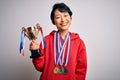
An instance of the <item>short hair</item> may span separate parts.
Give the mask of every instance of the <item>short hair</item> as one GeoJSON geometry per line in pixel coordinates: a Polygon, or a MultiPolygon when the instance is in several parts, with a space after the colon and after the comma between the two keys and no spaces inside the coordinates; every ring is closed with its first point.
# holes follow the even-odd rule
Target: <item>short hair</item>
{"type": "Polygon", "coordinates": [[[71,18],[72,14],[72,12],[68,6],[66,4],[62,3],[56,3],[55,5],[54,3],[50,16],[51,20],[53,24],[55,24],[54,19],[54,13],[57,8],[60,12],[68,12],[71,18]]]}

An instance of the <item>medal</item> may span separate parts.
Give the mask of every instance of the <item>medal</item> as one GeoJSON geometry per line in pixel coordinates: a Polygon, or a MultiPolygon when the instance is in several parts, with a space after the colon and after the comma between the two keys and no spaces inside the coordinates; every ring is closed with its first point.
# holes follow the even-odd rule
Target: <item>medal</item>
{"type": "Polygon", "coordinates": [[[64,74],[64,68],[62,67],[61,66],[60,71],[59,73],[64,74]]]}
{"type": "MultiPolygon", "coordinates": [[[[54,37],[54,57],[55,65],[57,66],[58,65],[63,66],[64,65],[66,67],[67,66],[70,54],[70,46],[71,40],[69,32],[66,34],[63,44],[62,41],[58,32],[59,31],[55,32],[54,37]],[[65,53],[67,49],[67,54],[65,59],[65,53]]],[[[60,68],[56,67],[55,67],[53,72],[56,74],[58,73],[63,74],[67,74],[68,72],[68,70],[67,69],[63,67],[60,68]]]]}
{"type": "Polygon", "coordinates": [[[56,66],[53,70],[54,75],[55,74],[58,74],[60,71],[61,70],[57,67],[56,66]]]}
{"type": "Polygon", "coordinates": [[[64,68],[64,74],[67,74],[68,72],[67,68],[64,68]]]}
{"type": "Polygon", "coordinates": [[[67,74],[68,72],[69,71],[65,68],[61,67],[60,70],[59,74],[60,73],[63,74],[67,74]]]}

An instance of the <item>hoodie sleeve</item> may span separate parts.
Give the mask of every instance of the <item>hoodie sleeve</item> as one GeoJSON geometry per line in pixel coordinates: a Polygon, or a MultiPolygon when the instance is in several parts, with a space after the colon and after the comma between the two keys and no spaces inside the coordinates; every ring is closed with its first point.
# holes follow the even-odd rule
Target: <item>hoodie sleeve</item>
{"type": "Polygon", "coordinates": [[[40,51],[39,49],[40,54],[41,54],[43,55],[32,59],[33,64],[36,69],[37,70],[41,72],[43,71],[44,65],[44,49],[42,49],[42,45],[40,45],[40,51]]]}
{"type": "Polygon", "coordinates": [[[76,71],[75,70],[76,76],[76,80],[87,80],[85,79],[86,77],[87,67],[87,63],[86,50],[84,42],[80,39],[80,42],[77,56],[77,60],[76,71]]]}

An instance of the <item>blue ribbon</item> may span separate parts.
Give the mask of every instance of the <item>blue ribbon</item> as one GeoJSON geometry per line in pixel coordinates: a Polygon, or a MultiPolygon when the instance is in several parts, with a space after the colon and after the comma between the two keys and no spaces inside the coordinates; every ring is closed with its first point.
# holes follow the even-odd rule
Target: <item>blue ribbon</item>
{"type": "Polygon", "coordinates": [[[20,39],[20,55],[21,53],[23,48],[24,42],[24,28],[22,28],[20,39]]]}

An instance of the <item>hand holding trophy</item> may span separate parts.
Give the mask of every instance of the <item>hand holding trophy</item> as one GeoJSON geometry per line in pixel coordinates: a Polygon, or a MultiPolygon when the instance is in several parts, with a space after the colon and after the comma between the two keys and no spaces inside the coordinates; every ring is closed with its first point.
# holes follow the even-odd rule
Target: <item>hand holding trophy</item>
{"type": "Polygon", "coordinates": [[[43,54],[40,54],[39,49],[39,42],[38,44],[36,40],[38,36],[38,33],[41,32],[42,45],[44,49],[45,47],[45,43],[43,35],[43,33],[42,29],[39,24],[36,24],[36,26],[30,27],[25,28],[25,27],[22,28],[20,40],[20,52],[23,57],[24,55],[24,43],[25,39],[24,38],[25,36],[28,37],[29,40],[32,40],[31,44],[30,42],[30,47],[31,53],[37,54],[33,56],[31,56],[31,58],[35,56],[40,56],[43,54]]]}

